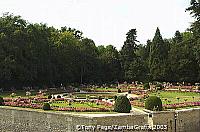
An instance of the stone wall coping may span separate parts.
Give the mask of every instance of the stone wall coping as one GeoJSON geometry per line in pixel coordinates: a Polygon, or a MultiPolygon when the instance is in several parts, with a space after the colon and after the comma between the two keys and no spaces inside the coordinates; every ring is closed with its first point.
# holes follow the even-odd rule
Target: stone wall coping
{"type": "Polygon", "coordinates": [[[200,108],[188,108],[188,109],[174,110],[160,111],[153,111],[145,109],[143,109],[144,112],[154,114],[160,114],[163,113],[161,114],[166,113],[174,113],[183,112],[190,111],[199,110],[200,112],[200,108]]]}
{"type": "Polygon", "coordinates": [[[73,117],[78,117],[91,118],[106,117],[112,117],[121,116],[119,117],[124,116],[132,116],[139,115],[143,116],[144,115],[148,115],[145,113],[134,112],[128,113],[119,113],[103,114],[94,114],[90,113],[92,114],[86,113],[74,113],[59,111],[45,111],[41,109],[37,109],[25,108],[16,107],[4,106],[0,106],[0,109],[11,110],[22,111],[31,112],[35,112],[47,114],[52,114],[65,115],[73,117]]]}
{"type": "Polygon", "coordinates": [[[136,116],[145,116],[149,114],[153,114],[176,113],[189,111],[200,110],[200,108],[194,108],[178,110],[159,111],[153,111],[145,109],[144,108],[143,112],[132,111],[131,113],[113,113],[109,114],[105,113],[106,114],[99,113],[101,114],[96,113],[98,114],[90,113],[92,114],[88,113],[75,113],[74,111],[74,113],[59,111],[45,111],[41,109],[22,108],[16,107],[4,106],[0,106],[0,109],[11,110],[23,111],[30,112],[35,112],[47,114],[51,114],[66,115],[70,117],[78,117],[89,118],[93,118],[110,117],[118,117],[116,116],[121,117],[134,116],[138,115],[136,116]]]}
{"type": "Polygon", "coordinates": [[[200,106],[199,108],[192,108],[186,109],[176,110],[176,112],[184,112],[189,111],[200,110],[200,106]]]}
{"type": "Polygon", "coordinates": [[[176,111],[174,110],[161,111],[153,111],[145,109],[143,111],[147,113],[155,114],[159,114],[163,113],[161,114],[166,113],[174,113],[176,111]]]}

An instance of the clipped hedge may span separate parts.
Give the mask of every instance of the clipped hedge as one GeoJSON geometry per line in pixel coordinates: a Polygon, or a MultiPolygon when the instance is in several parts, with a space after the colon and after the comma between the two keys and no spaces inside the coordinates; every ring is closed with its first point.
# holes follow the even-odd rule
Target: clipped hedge
{"type": "Polygon", "coordinates": [[[61,98],[61,95],[57,95],[57,98],[61,98]]]}
{"type": "Polygon", "coordinates": [[[0,96],[0,105],[4,105],[4,101],[3,97],[0,96]]]}
{"type": "Polygon", "coordinates": [[[162,109],[162,102],[160,98],[156,96],[149,96],[145,102],[145,109],[151,110],[154,111],[161,111],[162,109]]]}
{"type": "Polygon", "coordinates": [[[42,109],[45,110],[50,110],[51,108],[49,103],[44,103],[42,109]]]}
{"type": "Polygon", "coordinates": [[[118,89],[118,93],[121,93],[122,92],[121,89],[118,89]]]}
{"type": "Polygon", "coordinates": [[[50,95],[49,94],[47,98],[50,99],[53,97],[50,95]]]}
{"type": "Polygon", "coordinates": [[[114,110],[115,112],[124,113],[130,113],[131,108],[131,104],[129,100],[126,96],[118,96],[116,100],[115,99],[114,110]]]}
{"type": "Polygon", "coordinates": [[[150,87],[149,83],[145,83],[143,86],[145,90],[150,89],[150,87]]]}

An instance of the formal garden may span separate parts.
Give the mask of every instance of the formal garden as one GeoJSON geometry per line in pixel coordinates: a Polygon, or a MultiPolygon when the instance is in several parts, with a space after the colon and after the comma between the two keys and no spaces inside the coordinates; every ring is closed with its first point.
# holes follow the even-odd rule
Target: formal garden
{"type": "Polygon", "coordinates": [[[129,84],[125,83],[119,85],[103,86],[89,86],[74,88],[69,92],[64,88],[45,89],[36,91],[35,90],[6,92],[0,92],[1,99],[0,101],[2,105],[14,107],[18,107],[27,108],[48,110],[55,111],[78,112],[103,112],[107,113],[118,112],[126,113],[131,111],[132,107],[142,110],[144,109],[155,110],[168,110],[173,109],[192,108],[200,106],[200,94],[199,87],[193,86],[187,86],[189,87],[181,86],[166,86],[163,82],[155,85],[150,83],[146,84],[141,83],[137,84],[129,84]],[[189,91],[187,89],[188,87],[189,91]]]}

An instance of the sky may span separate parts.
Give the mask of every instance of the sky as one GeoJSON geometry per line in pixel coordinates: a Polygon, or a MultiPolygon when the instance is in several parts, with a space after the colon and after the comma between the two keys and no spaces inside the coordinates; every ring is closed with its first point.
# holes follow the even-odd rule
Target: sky
{"type": "Polygon", "coordinates": [[[137,32],[137,39],[140,43],[145,44],[148,39],[152,39],[155,33],[156,28],[159,27],[161,31],[163,38],[169,38],[173,37],[176,30],[183,32],[188,28],[193,20],[187,11],[185,13],[185,9],[189,6],[190,0],[0,0],[0,15],[2,16],[3,13],[8,12],[12,13],[15,15],[20,15],[24,19],[31,23],[45,23],[49,26],[53,26],[58,29],[64,26],[75,28],[83,32],[83,36],[92,39],[98,45],[107,45],[111,44],[115,46],[119,50],[123,45],[126,38],[126,33],[131,29],[136,28],[137,32]]]}

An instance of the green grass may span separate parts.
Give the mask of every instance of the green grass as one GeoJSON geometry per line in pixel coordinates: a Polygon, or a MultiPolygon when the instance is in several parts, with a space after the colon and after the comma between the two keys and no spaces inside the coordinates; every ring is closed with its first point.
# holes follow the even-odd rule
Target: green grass
{"type": "Polygon", "coordinates": [[[115,93],[106,93],[102,94],[104,93],[99,94],[99,93],[94,94],[90,94],[86,93],[85,94],[83,93],[81,94],[74,94],[74,96],[79,97],[86,98],[88,95],[90,97],[95,96],[97,99],[100,95],[102,98],[112,98],[117,94],[115,93]]]}
{"type": "Polygon", "coordinates": [[[119,89],[115,88],[95,88],[95,90],[102,91],[110,91],[115,92],[119,89]]]}
{"type": "MultiPolygon", "coordinates": [[[[27,97],[26,95],[26,91],[20,90],[13,92],[4,92],[2,93],[1,91],[0,96],[5,97],[12,97],[10,95],[13,93],[15,93],[17,98],[19,96],[23,97],[27,97]]],[[[35,92],[31,92],[31,96],[28,97],[34,96],[35,96],[37,92],[33,91],[35,92]]]]}
{"type": "MultiPolygon", "coordinates": [[[[17,95],[15,97],[21,96],[22,97],[27,97],[29,96],[26,96],[26,91],[22,90],[18,90],[14,92],[9,91],[8,93],[8,91],[2,92],[0,92],[0,96],[5,97],[12,97],[10,96],[13,92],[14,93],[17,95]]],[[[50,90],[46,92],[45,91],[46,95],[45,97],[49,96],[47,95],[55,94],[64,93],[64,91],[63,90],[59,90],[55,91],[50,90]]],[[[36,93],[40,91],[32,91],[31,94],[31,96],[28,97],[30,97],[34,97],[38,94],[36,93]]]]}
{"type": "MultiPolygon", "coordinates": [[[[200,94],[192,92],[173,92],[163,91],[159,91],[157,92],[152,93],[148,94],[151,96],[155,96],[155,95],[160,97],[162,101],[162,104],[173,104],[177,103],[192,102],[200,101],[200,94]],[[177,99],[178,98],[180,99],[177,99]]],[[[137,99],[139,100],[134,100],[134,102],[140,102],[144,103],[145,101],[145,99],[137,99]]],[[[179,109],[183,109],[192,108],[196,108],[194,107],[185,107],[183,108],[176,108],[179,109]]],[[[132,106],[134,107],[143,109],[143,107],[132,106]]],[[[198,108],[200,107],[200,106],[195,106],[198,108]]]]}
{"type": "Polygon", "coordinates": [[[200,94],[192,92],[171,92],[163,91],[159,91],[155,93],[151,93],[150,96],[155,95],[160,97],[164,105],[165,104],[171,104],[185,102],[189,102],[200,101],[200,94]],[[180,99],[177,99],[178,98],[180,99]]]}

